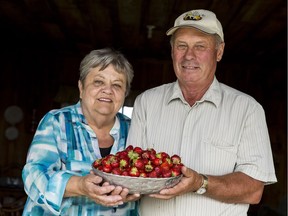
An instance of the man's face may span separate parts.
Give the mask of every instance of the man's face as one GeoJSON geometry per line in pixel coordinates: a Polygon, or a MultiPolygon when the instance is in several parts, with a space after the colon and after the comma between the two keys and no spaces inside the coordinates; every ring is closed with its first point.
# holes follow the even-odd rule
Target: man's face
{"type": "Polygon", "coordinates": [[[216,70],[217,62],[221,60],[224,49],[224,43],[221,43],[217,48],[215,37],[202,32],[194,28],[179,28],[174,34],[174,41],[172,44],[172,57],[174,70],[177,77],[179,81],[180,85],[199,84],[209,84],[212,82],[216,70]]]}

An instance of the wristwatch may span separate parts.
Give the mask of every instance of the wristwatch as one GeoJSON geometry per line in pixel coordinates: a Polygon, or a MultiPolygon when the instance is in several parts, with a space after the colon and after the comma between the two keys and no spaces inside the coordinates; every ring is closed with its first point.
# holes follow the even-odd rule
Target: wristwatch
{"type": "Polygon", "coordinates": [[[196,194],[200,194],[200,195],[205,193],[207,191],[208,185],[208,178],[207,176],[203,174],[198,174],[202,176],[203,180],[201,187],[196,191],[195,192],[196,194]]]}

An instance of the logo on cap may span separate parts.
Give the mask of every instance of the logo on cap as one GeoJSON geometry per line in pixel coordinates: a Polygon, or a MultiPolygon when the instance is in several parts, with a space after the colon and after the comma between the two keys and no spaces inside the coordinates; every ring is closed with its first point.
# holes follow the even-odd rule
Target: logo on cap
{"type": "Polygon", "coordinates": [[[192,20],[196,21],[201,20],[203,15],[201,16],[197,11],[193,11],[188,13],[184,16],[183,20],[187,21],[188,20],[192,20]]]}

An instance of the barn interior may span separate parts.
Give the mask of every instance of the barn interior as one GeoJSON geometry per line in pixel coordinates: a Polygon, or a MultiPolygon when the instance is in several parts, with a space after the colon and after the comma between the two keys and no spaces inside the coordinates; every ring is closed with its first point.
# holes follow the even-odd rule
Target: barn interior
{"type": "Polygon", "coordinates": [[[216,75],[218,80],[254,97],[264,107],[270,137],[278,183],[266,186],[261,202],[250,207],[249,216],[280,215],[287,214],[287,83],[287,2],[283,0],[250,1],[244,0],[207,0],[199,1],[177,0],[38,0],[0,0],[0,20],[1,30],[0,39],[1,49],[0,94],[1,100],[0,111],[2,116],[0,123],[0,209],[21,212],[26,197],[21,179],[21,171],[25,163],[27,152],[37,126],[43,115],[49,110],[77,102],[79,98],[77,83],[79,76],[79,63],[90,50],[106,47],[112,47],[123,52],[133,66],[135,72],[130,95],[126,98],[125,106],[132,107],[136,96],[147,89],[166,83],[176,81],[171,60],[169,39],[166,35],[166,31],[173,26],[174,20],[181,14],[192,9],[207,9],[215,12],[223,27],[225,40],[225,50],[223,58],[217,67],[216,75]]]}

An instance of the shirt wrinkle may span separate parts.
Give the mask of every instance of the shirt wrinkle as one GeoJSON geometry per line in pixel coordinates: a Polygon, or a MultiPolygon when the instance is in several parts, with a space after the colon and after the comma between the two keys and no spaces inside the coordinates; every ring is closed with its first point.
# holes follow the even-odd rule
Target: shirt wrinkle
{"type": "MultiPolygon", "coordinates": [[[[216,107],[218,107],[221,101],[222,95],[222,91],[219,83],[215,76],[212,83],[206,92],[200,100],[195,103],[198,103],[209,102],[213,103],[216,107]]],[[[167,93],[167,105],[174,100],[180,99],[183,103],[188,105],[188,104],[184,97],[180,88],[178,80],[174,82],[172,86],[167,93]]]]}

